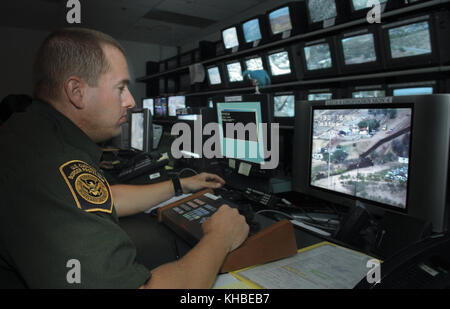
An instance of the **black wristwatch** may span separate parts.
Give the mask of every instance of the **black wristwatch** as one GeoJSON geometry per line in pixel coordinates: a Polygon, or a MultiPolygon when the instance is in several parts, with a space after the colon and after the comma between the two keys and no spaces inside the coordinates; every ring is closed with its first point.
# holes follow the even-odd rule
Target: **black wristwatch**
{"type": "Polygon", "coordinates": [[[183,194],[183,192],[179,177],[178,176],[174,176],[172,179],[173,184],[175,193],[175,196],[179,196],[183,194]]]}

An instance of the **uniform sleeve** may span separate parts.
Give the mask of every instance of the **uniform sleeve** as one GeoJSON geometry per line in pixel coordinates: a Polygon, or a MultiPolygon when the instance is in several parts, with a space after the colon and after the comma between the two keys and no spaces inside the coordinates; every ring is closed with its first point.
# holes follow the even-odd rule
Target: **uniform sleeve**
{"type": "Polygon", "coordinates": [[[115,222],[109,213],[99,212],[88,212],[76,206],[70,191],[60,179],[55,174],[55,181],[35,181],[33,185],[19,186],[14,194],[9,194],[5,199],[8,204],[5,208],[6,212],[1,220],[2,238],[10,262],[24,280],[27,286],[31,288],[138,288],[149,280],[151,274],[149,270],[135,261],[137,251],[128,236],[115,222]]]}

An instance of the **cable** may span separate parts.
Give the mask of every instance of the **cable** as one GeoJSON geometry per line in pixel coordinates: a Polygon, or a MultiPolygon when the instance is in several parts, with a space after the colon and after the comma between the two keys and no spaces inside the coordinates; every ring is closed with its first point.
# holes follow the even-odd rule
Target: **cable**
{"type": "Polygon", "coordinates": [[[275,210],[262,210],[258,211],[254,214],[260,214],[266,212],[271,212],[283,215],[288,218],[292,220],[296,219],[295,218],[288,214],[281,211],[275,210]]]}

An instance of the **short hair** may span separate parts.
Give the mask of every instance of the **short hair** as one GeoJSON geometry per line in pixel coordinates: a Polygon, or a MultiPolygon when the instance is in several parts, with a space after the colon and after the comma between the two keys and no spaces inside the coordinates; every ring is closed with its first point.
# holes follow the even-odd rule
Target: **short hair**
{"type": "Polygon", "coordinates": [[[86,81],[90,87],[97,86],[98,79],[102,73],[108,72],[109,68],[109,64],[102,48],[103,46],[108,45],[115,47],[125,55],[124,50],[116,40],[107,34],[94,30],[82,28],[63,28],[51,33],[44,41],[38,51],[33,68],[34,96],[41,99],[54,99],[58,97],[62,85],[69,76],[74,75],[79,77],[86,81]]]}

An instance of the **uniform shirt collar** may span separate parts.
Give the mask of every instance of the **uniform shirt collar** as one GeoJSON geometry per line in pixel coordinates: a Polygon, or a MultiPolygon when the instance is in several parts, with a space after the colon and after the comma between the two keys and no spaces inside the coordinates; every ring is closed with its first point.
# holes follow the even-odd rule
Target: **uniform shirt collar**
{"type": "Polygon", "coordinates": [[[35,100],[30,107],[30,109],[46,115],[50,117],[58,127],[59,131],[66,142],[71,145],[87,153],[92,159],[95,163],[99,163],[102,155],[102,151],[85,133],[68,118],[62,114],[49,104],[40,100],[35,100]]]}

